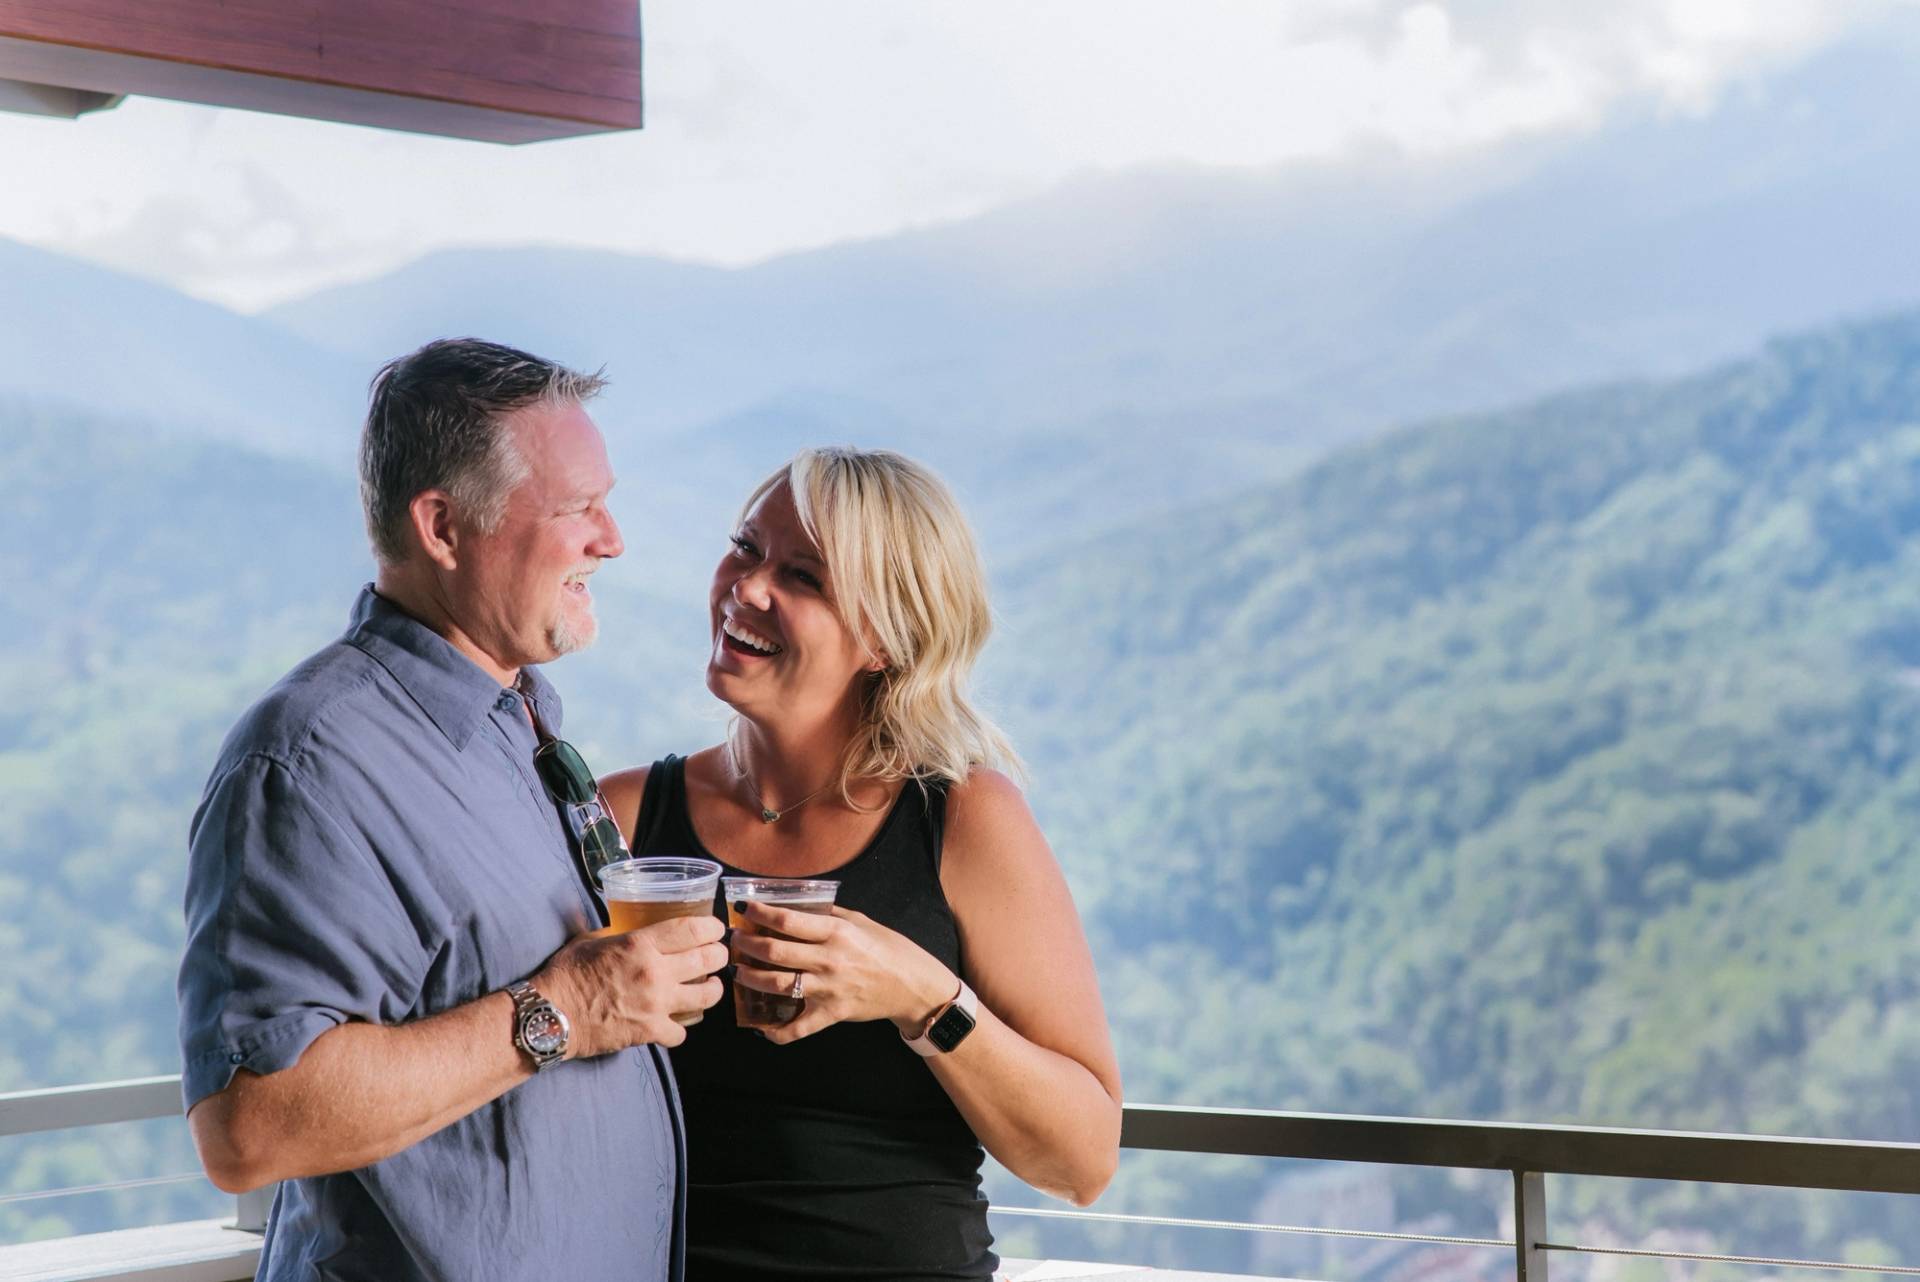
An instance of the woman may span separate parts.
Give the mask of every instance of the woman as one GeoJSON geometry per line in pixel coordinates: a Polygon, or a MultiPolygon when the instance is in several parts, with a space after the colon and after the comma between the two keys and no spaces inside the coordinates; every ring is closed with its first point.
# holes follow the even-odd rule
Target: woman
{"type": "Polygon", "coordinates": [[[794,1021],[758,1034],[735,1026],[732,1001],[718,1004],[672,1053],[686,1117],[690,1163],[688,1278],[986,1279],[996,1266],[978,1182],[982,1148],[1036,1188],[1085,1206],[1105,1188],[1117,1162],[1121,1087],[1088,949],[1064,880],[1018,789],[991,762],[1018,768],[1002,735],[967,703],[966,678],[991,628],[981,566],[965,521],[945,487],[925,469],[889,451],[805,450],[751,494],[711,586],[708,688],[737,713],[726,743],[607,778],[604,793],[637,854],[706,855],[737,874],[836,879],[840,888],[832,917],[745,904],[754,931],[735,931],[732,984],[805,999],[794,1021]]]}

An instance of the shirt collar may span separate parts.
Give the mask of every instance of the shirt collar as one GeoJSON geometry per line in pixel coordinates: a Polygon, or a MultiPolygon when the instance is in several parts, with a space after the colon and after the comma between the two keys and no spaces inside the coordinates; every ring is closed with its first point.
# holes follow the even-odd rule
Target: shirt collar
{"type": "MultiPolygon", "coordinates": [[[[457,750],[464,750],[480,723],[496,708],[506,690],[441,636],[367,585],[355,600],[345,641],[371,656],[385,668],[457,750]]],[[[522,668],[513,690],[531,702],[542,729],[549,735],[559,734],[563,710],[556,690],[536,667],[522,668]]]]}

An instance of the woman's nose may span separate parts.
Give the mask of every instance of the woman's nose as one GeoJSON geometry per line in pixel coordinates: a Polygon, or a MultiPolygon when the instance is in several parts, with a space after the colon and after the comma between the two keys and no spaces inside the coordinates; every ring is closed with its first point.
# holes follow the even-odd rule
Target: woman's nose
{"type": "Polygon", "coordinates": [[[732,587],[732,594],[737,603],[765,612],[770,607],[769,577],[764,566],[759,566],[736,578],[732,587]]]}

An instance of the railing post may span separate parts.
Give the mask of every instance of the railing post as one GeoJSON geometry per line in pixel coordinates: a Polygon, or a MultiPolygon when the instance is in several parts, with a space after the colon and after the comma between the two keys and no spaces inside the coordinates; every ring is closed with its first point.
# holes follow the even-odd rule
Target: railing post
{"type": "Polygon", "coordinates": [[[1548,1276],[1546,1253],[1538,1244],[1546,1239],[1546,1211],[1543,1173],[1515,1170],[1515,1238],[1517,1282],[1547,1282],[1548,1276]]]}
{"type": "Polygon", "coordinates": [[[236,1219],[232,1227],[236,1230],[258,1233],[264,1233],[272,1203],[279,1186],[275,1183],[237,1195],[236,1219]]]}

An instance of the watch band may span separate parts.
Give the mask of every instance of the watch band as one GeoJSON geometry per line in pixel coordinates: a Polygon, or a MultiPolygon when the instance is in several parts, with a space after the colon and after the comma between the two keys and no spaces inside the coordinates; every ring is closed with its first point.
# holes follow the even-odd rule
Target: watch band
{"type": "Polygon", "coordinates": [[[926,1022],[916,1036],[909,1037],[902,1033],[904,1043],[917,1054],[928,1058],[951,1051],[959,1045],[977,1024],[978,1001],[976,993],[961,979],[956,996],[937,1010],[926,1022]]]}

